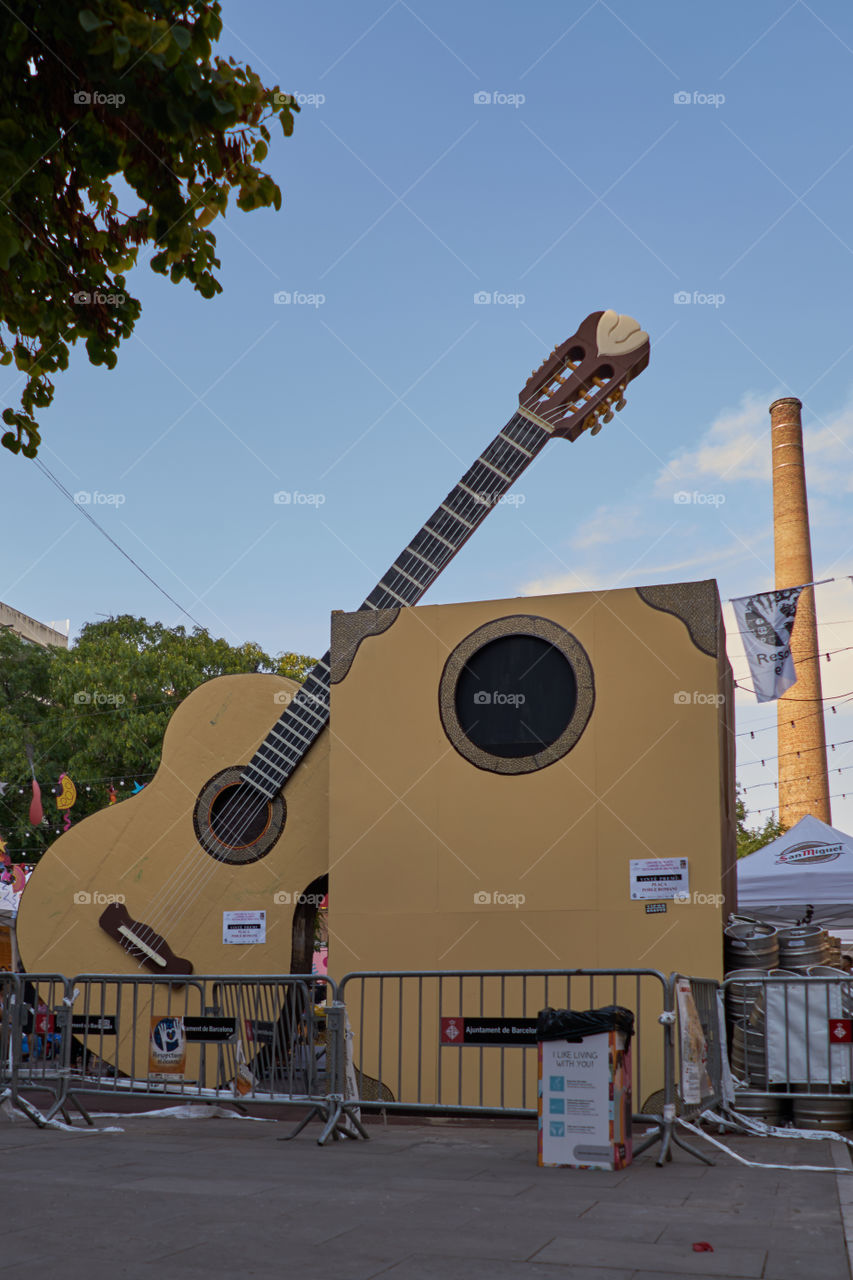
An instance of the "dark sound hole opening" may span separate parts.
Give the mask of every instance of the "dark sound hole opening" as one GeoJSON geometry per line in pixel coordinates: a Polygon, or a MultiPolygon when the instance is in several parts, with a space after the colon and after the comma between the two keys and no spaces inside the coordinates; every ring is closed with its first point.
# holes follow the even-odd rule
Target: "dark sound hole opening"
{"type": "Polygon", "coordinates": [[[503,758],[532,756],[551,745],[565,732],[577,707],[577,683],[571,664],[561,651],[545,639],[529,635],[507,635],[487,643],[470,657],[460,673],[455,690],[455,709],[461,728],[471,742],[485,752],[503,758]]]}
{"type": "Polygon", "coordinates": [[[271,817],[271,806],[254,788],[243,782],[223,787],[215,796],[210,806],[209,817],[210,828],[218,841],[232,849],[243,849],[255,843],[268,829],[271,817]]]}

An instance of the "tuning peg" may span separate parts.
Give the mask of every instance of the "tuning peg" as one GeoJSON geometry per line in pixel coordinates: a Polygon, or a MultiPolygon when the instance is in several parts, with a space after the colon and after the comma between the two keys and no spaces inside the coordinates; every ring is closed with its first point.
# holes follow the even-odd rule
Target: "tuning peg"
{"type": "Polygon", "coordinates": [[[595,424],[591,429],[591,435],[596,436],[602,429],[603,423],[597,420],[595,424]]]}

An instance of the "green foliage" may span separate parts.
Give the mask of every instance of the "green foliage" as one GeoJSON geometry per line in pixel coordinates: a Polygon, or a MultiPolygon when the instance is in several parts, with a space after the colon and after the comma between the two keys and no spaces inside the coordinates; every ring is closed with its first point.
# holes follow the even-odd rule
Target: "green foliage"
{"type": "Polygon", "coordinates": [[[0,6],[0,168],[4,187],[0,216],[0,364],[13,364],[25,376],[19,409],[5,408],[1,418],[10,428],[0,442],[12,452],[35,458],[40,440],[36,411],[51,405],[54,389],[51,375],[68,367],[69,347],[82,339],[92,364],[116,367],[119,342],[131,334],[142,307],[129,292],[125,274],[136,264],[140,246],[153,245],[152,269],[176,282],[186,278],[205,299],[222,291],[216,277],[216,238],[206,227],[225,210],[232,191],[241,210],[281,205],[280,187],[259,168],[271,137],[267,125],[277,118],[286,137],[292,134],[296,104],[291,95],[266,87],[251,68],[211,54],[222,28],[219,2],[177,3],[173,0],[90,0],[89,7],[21,0],[14,7],[0,6]],[[134,213],[120,208],[115,176],[121,179],[122,200],[139,203],[134,213]]]}
{"type": "Polygon", "coordinates": [[[739,784],[737,788],[736,811],[737,839],[737,858],[744,857],[774,840],[789,829],[775,816],[769,817],[762,826],[751,828],[746,827],[746,809],[739,784]]]}
{"type": "Polygon", "coordinates": [[[235,647],[197,627],[190,632],[126,615],[86,625],[70,649],[44,649],[19,639],[9,630],[0,628],[0,779],[8,784],[0,802],[0,834],[6,838],[13,861],[36,861],[62,824],[51,790],[62,772],[68,773],[79,791],[71,816],[74,823],[107,803],[109,780],[114,780],[119,798],[129,793],[132,781],[153,775],[159,763],[163,736],[173,710],[198,684],[220,675],[270,671],[302,681],[315,659],[287,652],[274,659],[252,642],[235,647]],[[47,824],[37,829],[30,826],[31,774],[26,748],[31,746],[47,824]]]}

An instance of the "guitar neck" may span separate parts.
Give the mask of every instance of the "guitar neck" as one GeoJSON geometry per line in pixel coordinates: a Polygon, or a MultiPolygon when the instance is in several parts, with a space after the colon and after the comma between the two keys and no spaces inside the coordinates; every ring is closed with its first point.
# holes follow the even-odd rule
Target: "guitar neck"
{"type": "MultiPolygon", "coordinates": [[[[477,459],[400,554],[359,608],[363,610],[402,607],[416,604],[552,436],[549,430],[518,411],[477,459]]],[[[330,698],[330,656],[328,652],[314,666],[302,686],[246,767],[242,777],[270,799],[279,791],[328,723],[330,698]]]]}

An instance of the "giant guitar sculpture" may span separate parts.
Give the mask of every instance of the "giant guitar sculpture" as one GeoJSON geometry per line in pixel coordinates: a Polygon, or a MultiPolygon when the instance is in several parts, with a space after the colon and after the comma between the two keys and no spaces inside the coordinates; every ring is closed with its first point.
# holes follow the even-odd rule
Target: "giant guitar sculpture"
{"type": "MultiPolygon", "coordinates": [[[[328,652],[314,667],[302,686],[270,674],[222,676],[199,687],[176,709],[165,734],[161,763],[154,779],[140,794],[92,815],[53,843],[35,868],[21,902],[17,922],[18,946],[29,972],[188,975],[192,973],[261,974],[288,970],[293,912],[279,906],[328,870],[327,825],[330,672],[328,652]],[[245,918],[264,930],[265,942],[242,946],[223,943],[224,916],[233,912],[255,913],[245,918]]],[[[556,348],[520,391],[518,409],[410,542],[364,601],[362,610],[414,605],[552,437],[575,440],[588,429],[595,436],[624,404],[625,386],[649,364],[649,337],[632,318],[606,310],[589,315],[573,336],[556,348]]]]}

